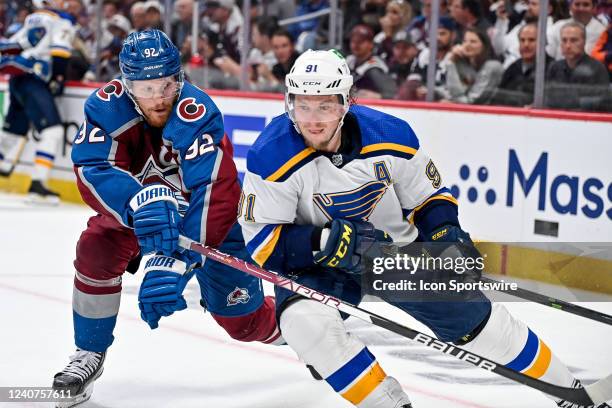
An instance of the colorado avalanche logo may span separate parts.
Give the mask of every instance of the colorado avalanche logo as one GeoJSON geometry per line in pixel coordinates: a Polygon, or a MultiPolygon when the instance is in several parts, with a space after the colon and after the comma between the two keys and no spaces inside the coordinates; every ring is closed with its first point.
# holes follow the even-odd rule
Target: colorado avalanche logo
{"type": "Polygon", "coordinates": [[[187,122],[193,122],[198,120],[203,117],[206,113],[206,107],[202,104],[197,104],[194,97],[190,97],[179,101],[176,111],[177,115],[183,120],[187,122]]]}
{"type": "Polygon", "coordinates": [[[232,306],[236,305],[240,303],[246,304],[250,300],[250,296],[247,289],[241,288],[236,287],[227,297],[227,306],[232,306]]]}
{"type": "Polygon", "coordinates": [[[96,92],[97,97],[104,101],[109,101],[113,95],[118,98],[123,94],[124,90],[123,83],[119,80],[116,79],[111,81],[105,85],[96,92]]]}

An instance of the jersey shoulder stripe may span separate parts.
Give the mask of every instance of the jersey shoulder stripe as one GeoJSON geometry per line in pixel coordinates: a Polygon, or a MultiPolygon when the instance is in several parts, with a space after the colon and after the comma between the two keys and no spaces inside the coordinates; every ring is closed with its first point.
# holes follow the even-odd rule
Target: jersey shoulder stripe
{"type": "Polygon", "coordinates": [[[360,157],[365,158],[384,155],[390,155],[410,159],[415,155],[419,148],[419,142],[417,137],[407,122],[388,114],[376,110],[371,108],[359,105],[353,105],[350,110],[357,120],[362,136],[362,148],[360,152],[360,157]]]}
{"type": "Polygon", "coordinates": [[[259,136],[247,154],[247,170],[268,181],[283,182],[299,169],[319,156],[315,149],[306,146],[302,137],[295,130],[291,121],[285,113],[273,119],[259,136]]]}

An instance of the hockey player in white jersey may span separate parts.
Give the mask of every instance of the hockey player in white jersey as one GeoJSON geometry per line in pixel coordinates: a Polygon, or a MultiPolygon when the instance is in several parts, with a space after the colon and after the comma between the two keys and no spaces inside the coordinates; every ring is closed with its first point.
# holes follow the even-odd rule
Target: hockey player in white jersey
{"type": "MultiPolygon", "coordinates": [[[[476,251],[469,236],[462,230],[458,218],[457,201],[443,185],[441,176],[432,160],[420,146],[417,136],[405,121],[373,109],[351,103],[352,76],[342,55],[333,51],[306,51],[298,58],[286,79],[286,113],[272,120],[249,150],[239,220],[252,258],[261,266],[295,277],[304,285],[357,304],[362,298],[361,274],[365,272],[361,257],[390,236],[396,242],[440,242],[463,253],[476,251]]],[[[277,316],[283,337],[305,363],[313,367],[337,393],[359,408],[411,408],[409,398],[395,379],[387,375],[374,356],[360,340],[346,331],[341,315],[337,310],[276,287],[277,316]]],[[[479,291],[468,300],[415,302],[386,300],[428,326],[439,338],[543,381],[566,387],[579,387],[579,383],[543,341],[522,322],[513,317],[502,305],[493,304],[479,291]]],[[[459,279],[479,279],[479,270],[455,276],[459,279]]],[[[572,403],[554,400],[561,407],[575,407],[572,403]]]]}
{"type": "Polygon", "coordinates": [[[70,56],[75,30],[75,17],[67,12],[67,7],[75,14],[81,7],[79,0],[34,0],[36,10],[26,18],[23,27],[8,40],[0,42],[0,72],[11,76],[9,83],[10,102],[0,138],[0,175],[7,177],[11,175],[20,157],[27,140],[27,135],[31,123],[39,133],[34,161],[34,166],[29,194],[31,199],[50,203],[58,203],[58,195],[47,188],[46,183],[56,155],[64,135],[64,131],[54,97],[62,93],[65,70],[70,56]]]}

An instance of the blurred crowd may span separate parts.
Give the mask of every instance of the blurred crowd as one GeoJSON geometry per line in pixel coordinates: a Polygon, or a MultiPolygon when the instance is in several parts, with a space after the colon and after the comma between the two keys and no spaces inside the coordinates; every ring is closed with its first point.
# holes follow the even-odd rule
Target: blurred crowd
{"type": "MultiPolygon", "coordinates": [[[[284,20],[327,9],[329,0],[252,0],[248,16],[250,24],[250,44],[247,55],[241,55],[244,23],[241,0],[200,1],[197,18],[193,16],[194,0],[172,0],[172,10],[165,10],[166,2],[125,0],[67,0],[67,11],[77,18],[79,29],[68,73],[68,79],[108,81],[119,74],[118,55],[123,40],[130,32],[151,27],[164,30],[167,13],[171,13],[170,37],[179,46],[190,80],[205,88],[240,89],[243,58],[248,71],[246,89],[263,92],[283,92],[284,78],[301,52],[310,49],[326,49],[338,44],[329,44],[329,15],[287,24],[284,20]],[[192,23],[198,23],[196,41],[192,42],[192,23]],[[96,1],[103,1],[102,14],[98,17],[96,1]],[[101,37],[96,38],[98,24],[102,24],[101,37]],[[101,49],[98,59],[95,51],[101,49]]],[[[529,106],[533,103],[538,29],[539,0],[440,0],[437,40],[434,98],[438,101],[472,104],[529,106]]],[[[338,42],[353,73],[357,97],[409,100],[425,100],[428,65],[430,61],[429,28],[433,0],[338,0],[342,24],[338,42]]],[[[545,107],[593,111],[612,111],[612,0],[549,0],[546,29],[546,56],[545,107]]],[[[0,7],[0,35],[7,37],[17,31],[32,7],[28,1],[6,0],[0,7]]]]}

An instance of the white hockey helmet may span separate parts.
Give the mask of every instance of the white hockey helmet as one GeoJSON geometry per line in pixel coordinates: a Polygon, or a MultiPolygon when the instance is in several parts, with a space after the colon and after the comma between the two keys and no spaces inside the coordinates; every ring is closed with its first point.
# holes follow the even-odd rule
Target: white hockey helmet
{"type": "Polygon", "coordinates": [[[308,50],[297,58],[290,72],[285,79],[286,91],[285,98],[286,110],[297,129],[296,119],[293,114],[293,100],[295,95],[340,95],[344,113],[341,121],[348,110],[350,103],[350,91],[353,84],[353,78],[343,55],[338,50],[333,50],[318,51],[308,50]]]}
{"type": "Polygon", "coordinates": [[[32,5],[33,5],[35,9],[40,9],[51,8],[55,7],[55,2],[50,0],[32,0],[32,5]]]}

